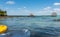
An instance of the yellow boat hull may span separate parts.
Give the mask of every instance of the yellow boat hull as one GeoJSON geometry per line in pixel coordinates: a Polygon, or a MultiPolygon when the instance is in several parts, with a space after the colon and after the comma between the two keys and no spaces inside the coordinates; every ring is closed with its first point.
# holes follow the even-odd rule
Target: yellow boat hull
{"type": "Polygon", "coordinates": [[[0,25],[0,34],[2,34],[6,32],[7,30],[7,26],[5,25],[0,25]]]}

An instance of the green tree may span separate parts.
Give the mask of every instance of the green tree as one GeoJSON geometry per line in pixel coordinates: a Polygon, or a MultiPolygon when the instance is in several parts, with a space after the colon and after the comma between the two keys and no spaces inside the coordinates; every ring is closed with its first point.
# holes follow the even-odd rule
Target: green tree
{"type": "Polygon", "coordinates": [[[7,11],[0,10],[0,16],[7,16],[7,11]]]}

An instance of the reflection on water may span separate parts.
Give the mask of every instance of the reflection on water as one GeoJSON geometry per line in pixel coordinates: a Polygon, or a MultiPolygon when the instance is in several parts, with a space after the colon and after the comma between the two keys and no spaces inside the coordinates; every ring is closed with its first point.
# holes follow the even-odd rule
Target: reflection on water
{"type": "MultiPolygon", "coordinates": [[[[59,37],[60,33],[60,22],[53,21],[53,19],[58,18],[60,18],[60,17],[8,17],[4,18],[0,18],[0,24],[4,24],[8,26],[8,32],[12,30],[16,30],[15,31],[22,29],[28,29],[30,31],[31,35],[30,37],[59,37]]],[[[14,31],[13,33],[15,33],[14,31]]],[[[16,33],[18,33],[17,31],[16,33]]]]}

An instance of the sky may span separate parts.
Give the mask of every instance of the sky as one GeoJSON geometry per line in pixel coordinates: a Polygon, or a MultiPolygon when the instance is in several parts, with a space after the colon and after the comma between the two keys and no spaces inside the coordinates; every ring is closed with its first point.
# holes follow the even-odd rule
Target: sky
{"type": "Polygon", "coordinates": [[[56,12],[59,16],[60,14],[60,0],[0,0],[0,9],[5,10],[7,11],[7,15],[28,15],[32,13],[32,14],[37,15],[51,15],[51,13],[56,12]]]}

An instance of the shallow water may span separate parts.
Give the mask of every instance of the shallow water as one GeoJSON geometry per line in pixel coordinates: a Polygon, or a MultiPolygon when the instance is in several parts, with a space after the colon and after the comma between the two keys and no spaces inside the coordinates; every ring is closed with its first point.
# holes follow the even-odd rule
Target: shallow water
{"type": "MultiPolygon", "coordinates": [[[[46,15],[45,17],[6,17],[6,18],[0,18],[0,24],[4,24],[8,26],[8,31],[7,32],[8,32],[12,30],[13,32],[12,33],[14,34],[17,33],[19,35],[19,32],[17,32],[18,29],[18,31],[22,29],[28,29],[30,31],[30,37],[59,37],[60,36],[60,21],[53,21],[54,19],[59,19],[60,17],[59,16],[58,17],[47,17],[46,15]],[[15,32],[14,31],[15,31],[15,32]]],[[[16,36],[14,35],[13,37],[16,36]]],[[[11,32],[10,32],[11,33],[11,32]]],[[[26,35],[27,36],[27,35],[26,35]]],[[[19,36],[20,37],[20,36],[19,36]]]]}

